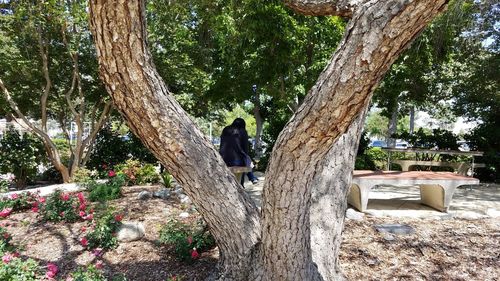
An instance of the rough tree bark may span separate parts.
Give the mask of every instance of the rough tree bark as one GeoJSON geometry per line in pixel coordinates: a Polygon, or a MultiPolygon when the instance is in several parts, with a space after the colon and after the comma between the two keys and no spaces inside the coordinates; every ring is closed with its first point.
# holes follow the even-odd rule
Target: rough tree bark
{"type": "Polygon", "coordinates": [[[335,261],[317,253],[318,247],[332,255],[337,255],[351,167],[344,168],[339,166],[352,164],[360,125],[374,89],[393,62],[432,18],[445,8],[448,0],[389,0],[289,1],[290,6],[304,13],[340,15],[351,18],[342,42],[318,80],[278,138],[268,169],[264,190],[261,218],[253,203],[232,176],[215,149],[196,127],[192,121],[170,94],[154,67],[147,45],[143,0],[120,1],[90,0],[91,26],[98,53],[101,77],[116,106],[126,118],[132,130],[181,183],[209,225],[219,247],[221,255],[218,273],[211,277],[221,280],[332,280],[336,275],[331,270],[335,261]],[[329,211],[332,222],[311,215],[311,206],[320,212],[329,211]],[[329,241],[322,244],[316,232],[321,231],[316,224],[322,222],[326,225],[324,234],[329,241]],[[336,174],[328,174],[330,165],[336,174]]]}

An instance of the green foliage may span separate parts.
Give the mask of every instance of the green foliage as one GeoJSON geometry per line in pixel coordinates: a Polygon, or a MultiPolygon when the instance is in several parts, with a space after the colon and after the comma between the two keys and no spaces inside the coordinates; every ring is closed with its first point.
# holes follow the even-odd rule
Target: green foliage
{"type": "Polygon", "coordinates": [[[0,280],[7,281],[34,281],[41,280],[42,276],[43,276],[39,265],[35,260],[31,259],[24,260],[18,257],[12,259],[9,263],[0,263],[0,280]]]}
{"type": "Polygon", "coordinates": [[[479,168],[475,170],[475,177],[479,178],[481,181],[492,182],[500,182],[500,122],[500,118],[495,121],[486,122],[480,125],[469,134],[464,137],[467,139],[472,150],[484,151],[484,156],[476,158],[476,163],[483,163],[487,166],[484,168],[479,168]]]}
{"type": "Polygon", "coordinates": [[[40,213],[44,220],[48,221],[57,222],[61,221],[68,222],[74,222],[82,218],[79,214],[80,211],[85,211],[85,208],[80,209],[81,204],[77,198],[59,190],[55,190],[46,200],[45,203],[40,205],[40,213]]]}
{"type": "Polygon", "coordinates": [[[131,158],[133,158],[146,163],[156,163],[157,161],[155,157],[144,146],[136,136],[129,132],[125,135],[121,135],[118,130],[113,130],[109,125],[100,131],[97,136],[96,141],[87,164],[87,168],[101,172],[106,172],[108,168],[112,168],[116,165],[124,162],[131,158]]]}
{"type": "Polygon", "coordinates": [[[9,127],[0,141],[0,171],[3,173],[11,173],[15,175],[14,181],[19,189],[26,186],[28,179],[33,179],[36,174],[38,165],[41,164],[44,159],[44,151],[41,142],[30,134],[26,133],[22,136],[13,127],[9,127]]]}
{"type": "Polygon", "coordinates": [[[15,246],[10,243],[12,239],[12,237],[7,231],[7,230],[1,227],[0,228],[0,255],[4,255],[7,252],[14,252],[15,250],[15,246]]]}
{"type": "Polygon", "coordinates": [[[118,175],[123,175],[126,181],[127,185],[131,185],[153,183],[157,183],[160,179],[160,175],[156,171],[155,167],[151,164],[147,163],[148,164],[142,164],[139,160],[129,159],[125,163],[114,166],[117,171],[118,175]]]}
{"type": "MultiPolygon", "coordinates": [[[[451,132],[446,130],[440,129],[433,129],[431,133],[427,133],[421,128],[411,135],[407,132],[403,132],[394,136],[396,138],[402,139],[408,142],[411,147],[418,148],[432,149],[451,150],[458,150],[458,137],[451,132]]],[[[418,160],[431,161],[438,155],[426,153],[416,153],[416,159],[418,160]]],[[[440,160],[446,161],[456,159],[456,156],[447,155],[439,155],[440,160]]]]}
{"type": "Polygon", "coordinates": [[[102,271],[97,269],[94,265],[90,265],[85,268],[83,267],[78,268],[75,272],[71,273],[72,280],[75,281],[106,281],[108,280],[104,275],[102,271]]]}
{"type": "Polygon", "coordinates": [[[112,209],[108,208],[104,205],[101,209],[97,211],[93,223],[93,225],[90,229],[85,235],[85,239],[87,240],[89,249],[101,248],[104,249],[111,249],[117,246],[118,241],[116,237],[116,233],[121,225],[121,215],[117,214],[112,209]]]}
{"type": "Polygon", "coordinates": [[[0,179],[0,193],[8,192],[9,185],[9,181],[4,179],[0,179]]]}
{"type": "Polygon", "coordinates": [[[207,230],[203,223],[193,226],[174,219],[171,219],[164,225],[160,231],[160,242],[173,246],[176,257],[181,260],[190,262],[198,257],[197,254],[202,251],[209,249],[215,246],[215,240],[207,230]],[[193,251],[196,251],[196,255],[193,255],[193,251]]]}
{"type": "Polygon", "coordinates": [[[173,180],[173,176],[171,174],[166,171],[160,174],[160,175],[162,179],[163,183],[166,188],[172,188],[173,180]]]}
{"type": "Polygon", "coordinates": [[[84,184],[88,192],[89,190],[89,197],[88,195],[89,200],[93,202],[98,201],[102,202],[110,200],[119,199],[122,195],[122,187],[126,182],[124,174],[119,174],[109,178],[106,182],[100,182],[93,180],[88,181],[84,184]]]}
{"type": "Polygon", "coordinates": [[[38,201],[39,196],[37,194],[29,192],[22,192],[24,193],[12,194],[8,197],[5,197],[0,200],[0,210],[2,210],[8,208],[12,208],[12,211],[21,211],[31,209],[34,203],[38,201]]]}
{"type": "Polygon", "coordinates": [[[92,178],[91,171],[85,168],[79,168],[73,175],[73,181],[77,183],[85,183],[91,180],[92,178]]]}

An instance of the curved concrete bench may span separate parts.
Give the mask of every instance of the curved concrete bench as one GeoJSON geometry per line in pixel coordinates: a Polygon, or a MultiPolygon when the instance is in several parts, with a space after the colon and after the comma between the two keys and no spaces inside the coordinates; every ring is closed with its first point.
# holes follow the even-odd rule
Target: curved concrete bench
{"type": "Polygon", "coordinates": [[[352,185],[348,197],[348,203],[363,213],[367,209],[369,194],[372,187],[376,185],[400,185],[413,186],[418,185],[420,189],[421,200],[422,204],[429,206],[443,212],[447,212],[456,188],[461,185],[478,184],[480,180],[473,178],[459,175],[449,172],[410,171],[409,172],[393,171],[364,171],[358,170],[353,173],[352,185]]]}
{"type": "Polygon", "coordinates": [[[235,175],[237,182],[241,182],[241,179],[244,174],[252,171],[252,168],[247,166],[231,166],[233,167],[229,167],[230,171],[235,175]]]}
{"type": "MultiPolygon", "coordinates": [[[[453,169],[457,173],[461,175],[466,176],[468,171],[472,166],[470,163],[462,162],[435,161],[428,161],[406,160],[391,160],[391,163],[397,164],[401,166],[402,171],[410,171],[411,166],[428,166],[445,167],[449,167],[453,169]]],[[[477,163],[473,165],[475,169],[476,168],[485,167],[484,163],[477,163]]]]}

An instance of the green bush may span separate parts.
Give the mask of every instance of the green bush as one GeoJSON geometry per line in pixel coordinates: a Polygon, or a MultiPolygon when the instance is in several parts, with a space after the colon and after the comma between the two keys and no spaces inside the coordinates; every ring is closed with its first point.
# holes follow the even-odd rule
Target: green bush
{"type": "Polygon", "coordinates": [[[135,185],[139,184],[140,185],[150,183],[158,183],[160,179],[160,175],[156,171],[155,167],[151,164],[142,164],[139,160],[129,159],[125,163],[121,164],[115,166],[116,172],[117,170],[118,175],[124,175],[127,185],[135,185]]]}
{"type": "Polygon", "coordinates": [[[172,188],[173,182],[173,176],[169,174],[169,173],[165,171],[166,172],[161,173],[160,175],[162,179],[163,183],[166,188],[172,188]]]}
{"type": "Polygon", "coordinates": [[[38,263],[35,260],[31,259],[24,260],[18,257],[14,257],[8,262],[2,262],[0,265],[0,280],[5,281],[32,281],[43,280],[43,273],[42,273],[38,263]]]}
{"type": "Polygon", "coordinates": [[[42,143],[32,135],[26,132],[22,137],[13,127],[9,127],[4,136],[0,141],[0,173],[12,173],[15,177],[14,181],[17,188],[24,188],[30,179],[34,179],[36,175],[38,166],[46,159],[44,149],[42,143]]]}
{"type": "Polygon", "coordinates": [[[91,175],[91,171],[87,169],[82,167],[83,168],[80,168],[74,173],[72,178],[73,182],[80,183],[85,183],[91,180],[92,179],[91,175]]]}
{"type": "Polygon", "coordinates": [[[85,187],[89,193],[89,200],[93,202],[99,201],[102,202],[106,201],[120,198],[122,195],[122,187],[125,183],[125,176],[120,174],[116,175],[111,176],[106,182],[98,182],[94,180],[91,180],[85,183],[85,187]]]}
{"type": "Polygon", "coordinates": [[[194,226],[189,225],[174,219],[171,219],[164,225],[160,231],[160,242],[166,244],[174,246],[174,252],[177,258],[181,260],[190,262],[197,258],[198,258],[200,252],[211,248],[215,246],[215,241],[210,232],[208,232],[204,223],[199,223],[198,225],[194,226]]]}
{"type": "Polygon", "coordinates": [[[46,200],[38,205],[39,211],[42,216],[44,220],[49,221],[57,222],[61,221],[70,222],[74,222],[81,219],[86,219],[90,215],[90,219],[92,216],[89,214],[87,214],[87,205],[84,198],[82,193],[77,194],[77,196],[71,195],[67,193],[64,193],[59,190],[55,190],[46,200]]]}
{"type": "Polygon", "coordinates": [[[7,252],[13,252],[15,251],[15,247],[10,243],[12,239],[12,237],[7,231],[7,230],[1,227],[0,228],[0,255],[2,255],[2,256],[7,252]]]}
{"type": "Polygon", "coordinates": [[[5,197],[0,200],[0,210],[3,210],[7,208],[11,208],[13,212],[14,211],[21,211],[31,209],[35,203],[36,202],[37,202],[39,198],[38,194],[29,192],[24,192],[26,193],[14,193],[9,196],[10,197],[5,197]]]}
{"type": "Polygon", "coordinates": [[[90,265],[85,268],[80,267],[78,270],[69,275],[73,278],[70,280],[77,281],[106,281],[108,280],[101,271],[97,269],[94,265],[90,265]]]}
{"type": "Polygon", "coordinates": [[[105,205],[97,212],[93,222],[94,226],[89,229],[89,230],[82,239],[82,245],[87,247],[90,249],[100,248],[105,249],[111,249],[117,246],[118,241],[116,237],[116,233],[121,225],[122,215],[116,213],[111,209],[107,209],[105,205]]]}
{"type": "Polygon", "coordinates": [[[9,181],[4,179],[0,179],[0,193],[3,193],[8,192],[9,182],[9,181]]]}

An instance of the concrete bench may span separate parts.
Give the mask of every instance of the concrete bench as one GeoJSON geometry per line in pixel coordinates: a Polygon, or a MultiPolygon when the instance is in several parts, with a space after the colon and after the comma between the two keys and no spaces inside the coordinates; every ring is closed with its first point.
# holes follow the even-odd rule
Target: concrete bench
{"type": "MultiPolygon", "coordinates": [[[[430,166],[445,167],[449,167],[453,169],[457,173],[460,175],[466,176],[468,171],[472,168],[472,164],[463,162],[459,162],[437,161],[428,161],[406,160],[391,160],[392,163],[397,164],[401,166],[402,171],[410,171],[412,166],[430,166]]],[[[475,163],[474,168],[486,167],[481,163],[475,163]]]]}
{"type": "Polygon", "coordinates": [[[244,174],[252,171],[252,168],[247,166],[231,166],[233,167],[229,167],[230,171],[235,175],[237,182],[241,182],[241,179],[244,174]]]}
{"type": "Polygon", "coordinates": [[[366,211],[368,203],[369,193],[372,187],[378,185],[393,185],[420,186],[421,203],[443,212],[447,212],[456,188],[461,185],[479,184],[479,180],[474,178],[459,175],[449,172],[412,171],[407,172],[395,171],[372,171],[356,170],[353,174],[352,183],[348,197],[348,203],[357,209],[362,212],[366,211]]]}

